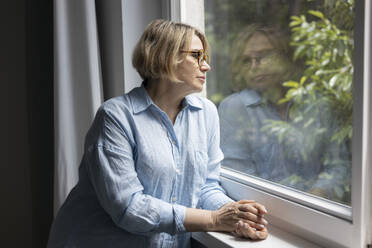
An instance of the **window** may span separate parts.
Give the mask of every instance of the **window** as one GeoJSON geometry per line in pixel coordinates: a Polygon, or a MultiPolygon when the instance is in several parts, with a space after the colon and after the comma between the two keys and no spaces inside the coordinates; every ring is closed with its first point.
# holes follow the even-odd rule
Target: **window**
{"type": "Polygon", "coordinates": [[[351,162],[352,112],[353,100],[352,93],[354,37],[354,5],[352,1],[238,1],[225,1],[205,0],[206,12],[206,33],[211,43],[214,58],[207,92],[209,98],[219,106],[221,133],[221,147],[225,155],[223,165],[230,169],[349,206],[351,205],[351,162]]]}
{"type": "Polygon", "coordinates": [[[366,204],[369,187],[366,182],[368,158],[366,154],[371,141],[368,137],[370,97],[367,75],[368,61],[362,54],[369,54],[369,40],[364,44],[364,31],[368,29],[370,14],[370,1],[336,0],[331,1],[323,0],[306,1],[292,0],[248,0],[244,1],[214,0],[204,0],[204,6],[193,5],[193,1],[177,1],[180,7],[178,20],[197,26],[203,30],[204,26],[200,21],[201,16],[205,22],[205,31],[212,48],[212,71],[208,73],[207,97],[218,105],[221,122],[221,145],[226,157],[222,174],[223,186],[233,198],[244,198],[255,199],[268,206],[270,213],[270,223],[304,237],[309,240],[327,247],[359,247],[366,244],[366,204]]]}

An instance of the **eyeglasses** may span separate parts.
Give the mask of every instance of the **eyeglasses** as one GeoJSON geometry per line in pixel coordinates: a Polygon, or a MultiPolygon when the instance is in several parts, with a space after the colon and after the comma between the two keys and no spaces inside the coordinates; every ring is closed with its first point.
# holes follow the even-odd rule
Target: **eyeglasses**
{"type": "Polygon", "coordinates": [[[197,51],[181,51],[182,53],[186,53],[190,55],[196,59],[197,59],[199,67],[200,68],[205,60],[208,64],[209,62],[209,57],[203,50],[199,50],[197,51]]]}
{"type": "Polygon", "coordinates": [[[255,56],[245,56],[242,61],[246,66],[248,70],[249,69],[252,67],[253,63],[254,60],[257,65],[264,65],[268,64],[273,61],[273,59],[277,58],[277,57],[279,54],[280,53],[276,50],[271,50],[263,52],[262,52],[255,56]]]}

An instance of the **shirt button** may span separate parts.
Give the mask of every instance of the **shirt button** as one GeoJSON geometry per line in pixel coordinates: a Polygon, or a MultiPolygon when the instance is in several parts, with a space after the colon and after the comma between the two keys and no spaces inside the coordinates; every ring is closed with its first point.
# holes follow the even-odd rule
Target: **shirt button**
{"type": "Polygon", "coordinates": [[[175,197],[172,198],[173,202],[176,202],[177,198],[175,197]]]}
{"type": "Polygon", "coordinates": [[[180,170],[178,169],[176,169],[176,173],[179,174],[180,174],[180,170]]]}

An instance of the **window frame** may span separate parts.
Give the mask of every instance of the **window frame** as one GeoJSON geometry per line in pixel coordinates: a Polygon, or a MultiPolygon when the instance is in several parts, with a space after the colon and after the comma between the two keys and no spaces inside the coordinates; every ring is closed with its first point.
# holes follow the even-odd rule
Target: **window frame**
{"type": "MultiPolygon", "coordinates": [[[[339,204],[315,197],[277,185],[273,184],[223,168],[221,170],[221,182],[230,197],[237,199],[254,199],[266,205],[270,213],[268,217],[270,224],[293,233],[318,244],[328,247],[364,247],[372,241],[371,232],[372,206],[372,184],[368,180],[372,175],[372,169],[367,168],[371,161],[371,157],[368,153],[372,146],[371,125],[372,99],[370,82],[372,78],[370,73],[371,61],[371,1],[365,0],[363,1],[355,1],[355,27],[354,31],[355,49],[354,53],[353,104],[352,173],[352,208],[345,207],[339,204]]],[[[204,31],[204,0],[162,0],[164,17],[174,21],[179,21],[191,24],[204,31]],[[192,5],[200,5],[201,2],[203,7],[198,10],[192,5]],[[195,18],[200,21],[195,24],[195,18]]],[[[205,89],[202,95],[206,95],[205,89]]]]}

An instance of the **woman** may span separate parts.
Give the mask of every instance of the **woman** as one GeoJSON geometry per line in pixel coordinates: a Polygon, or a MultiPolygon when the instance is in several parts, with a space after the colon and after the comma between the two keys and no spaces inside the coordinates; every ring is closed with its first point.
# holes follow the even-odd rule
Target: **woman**
{"type": "Polygon", "coordinates": [[[219,147],[219,122],[215,106],[206,99],[188,94],[201,91],[205,82],[206,72],[211,69],[208,64],[208,46],[205,36],[198,30],[188,25],[161,20],[156,20],[149,24],[136,47],[133,56],[133,65],[144,80],[141,86],[122,96],[111,99],[101,106],[87,135],[85,143],[85,152],[79,170],[79,181],[61,208],[52,228],[48,247],[190,247],[190,231],[230,231],[239,236],[254,239],[263,239],[267,237],[266,221],[263,217],[267,212],[265,207],[253,201],[243,200],[236,203],[226,196],[219,184],[219,168],[223,155],[219,147]]]}

